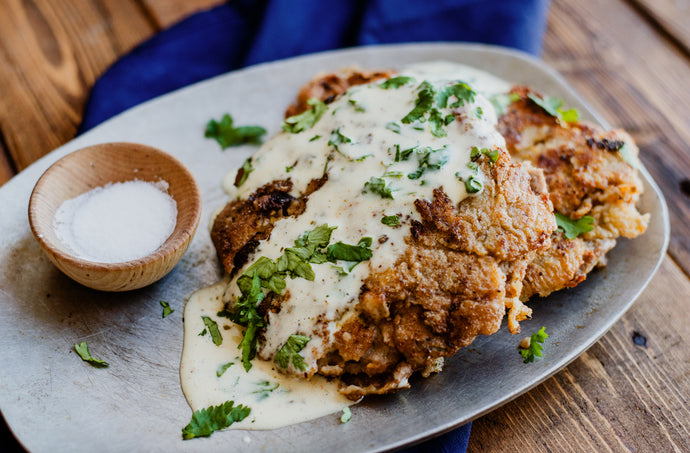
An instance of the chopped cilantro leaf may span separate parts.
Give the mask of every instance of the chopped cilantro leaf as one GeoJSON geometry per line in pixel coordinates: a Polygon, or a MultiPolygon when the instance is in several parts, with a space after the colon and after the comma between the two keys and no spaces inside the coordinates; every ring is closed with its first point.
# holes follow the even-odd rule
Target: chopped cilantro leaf
{"type": "Polygon", "coordinates": [[[207,334],[207,329],[205,328],[197,335],[199,336],[203,336],[207,334]]]}
{"type": "Polygon", "coordinates": [[[433,104],[436,92],[432,85],[427,81],[423,81],[418,88],[418,97],[416,101],[415,106],[401,121],[405,124],[409,124],[416,121],[424,121],[424,116],[431,108],[433,104]]]}
{"type": "Polygon", "coordinates": [[[341,423],[346,423],[350,420],[352,416],[350,408],[346,406],[342,410],[342,415],[340,419],[341,423]]]}
{"type": "Polygon", "coordinates": [[[591,216],[584,216],[577,220],[572,219],[559,213],[555,213],[556,221],[559,230],[564,231],[566,239],[573,239],[580,235],[593,230],[593,219],[591,216]]]}
{"type": "Polygon", "coordinates": [[[579,114],[576,109],[570,109],[566,111],[561,108],[563,104],[563,100],[548,96],[539,97],[529,92],[528,98],[543,109],[550,115],[557,118],[562,121],[567,122],[576,122],[579,118],[579,114]]]}
{"type": "Polygon", "coordinates": [[[381,219],[381,223],[388,226],[394,227],[400,225],[400,221],[397,215],[392,215],[390,216],[385,216],[381,219]]]}
{"type": "Polygon", "coordinates": [[[501,94],[497,94],[491,97],[490,100],[495,111],[497,116],[503,115],[508,106],[514,102],[520,99],[519,95],[515,93],[503,93],[501,94]]]}
{"type": "Polygon", "coordinates": [[[500,154],[499,149],[494,149],[490,150],[486,148],[480,148],[476,147],[472,147],[470,155],[471,160],[474,161],[478,159],[482,155],[486,155],[490,160],[491,165],[496,162],[500,154]]]}
{"type": "Polygon", "coordinates": [[[524,363],[529,363],[534,361],[535,357],[542,357],[542,345],[549,335],[545,331],[545,327],[543,327],[537,332],[531,334],[530,341],[530,346],[525,349],[520,348],[520,353],[524,360],[524,363]]]}
{"type": "Polygon", "coordinates": [[[632,153],[625,142],[618,150],[619,155],[623,160],[625,162],[633,168],[637,170],[639,166],[636,157],[632,153]]]}
{"type": "Polygon", "coordinates": [[[439,110],[434,108],[435,109],[431,109],[429,116],[429,123],[431,128],[431,132],[433,136],[438,137],[443,137],[447,135],[447,134],[444,128],[446,124],[446,119],[444,118],[439,110]]]}
{"type": "Polygon", "coordinates": [[[219,366],[216,372],[217,377],[219,377],[220,378],[225,372],[229,368],[233,365],[234,365],[234,362],[227,362],[229,363],[222,364],[219,366]]]}
{"type": "Polygon", "coordinates": [[[209,437],[213,432],[230,426],[235,422],[243,421],[250,413],[250,408],[242,405],[234,406],[234,401],[228,401],[220,405],[208,407],[194,412],[190,423],[182,429],[182,436],[185,441],[197,437],[209,437]]]}
{"type": "Polygon", "coordinates": [[[353,99],[350,99],[348,100],[349,104],[353,106],[355,111],[358,112],[364,112],[366,111],[365,108],[360,105],[357,101],[353,99]]]}
{"type": "Polygon", "coordinates": [[[366,193],[371,192],[379,195],[383,198],[394,199],[393,195],[392,190],[384,179],[376,177],[371,177],[369,181],[364,184],[364,188],[362,193],[366,193]]]}
{"type": "Polygon", "coordinates": [[[355,161],[360,162],[365,160],[366,158],[371,157],[374,155],[372,154],[367,154],[362,156],[361,156],[358,158],[354,159],[355,161]]]}
{"type": "Polygon", "coordinates": [[[481,180],[473,175],[468,178],[464,180],[465,188],[468,194],[472,194],[480,192],[483,188],[483,184],[481,180]]]}
{"type": "Polygon", "coordinates": [[[436,103],[441,108],[445,108],[448,106],[451,108],[456,108],[468,103],[474,102],[476,93],[469,85],[463,82],[458,82],[453,85],[442,88],[436,96],[436,103]],[[448,101],[451,96],[456,96],[457,101],[449,105],[448,101]]]}
{"type": "Polygon", "coordinates": [[[235,179],[235,186],[238,187],[242,186],[248,177],[250,173],[254,171],[254,169],[251,163],[251,157],[245,160],[241,168],[239,169],[235,179]]]}
{"type": "Polygon", "coordinates": [[[74,348],[76,352],[81,358],[84,361],[90,364],[95,367],[100,368],[108,367],[110,365],[105,361],[92,357],[89,351],[87,343],[85,341],[79,344],[74,343],[74,348]]]}
{"type": "Polygon", "coordinates": [[[309,337],[301,335],[290,335],[286,343],[280,348],[275,357],[275,361],[281,368],[286,369],[291,361],[295,368],[301,371],[305,370],[307,366],[302,357],[299,353],[306,345],[310,341],[309,337]]]}
{"type": "Polygon", "coordinates": [[[248,143],[251,144],[261,144],[261,138],[267,131],[263,128],[258,126],[248,126],[234,127],[233,122],[233,117],[229,114],[225,114],[222,118],[220,122],[212,119],[207,123],[205,131],[205,137],[215,139],[223,149],[233,146],[237,146],[248,143]]]}
{"type": "Polygon", "coordinates": [[[409,159],[412,154],[418,147],[415,147],[404,150],[400,150],[400,149],[399,145],[396,145],[395,163],[396,162],[405,161],[409,159]]]}
{"type": "Polygon", "coordinates": [[[162,318],[166,318],[166,317],[174,312],[174,308],[173,310],[168,303],[169,302],[163,301],[162,300],[158,303],[160,303],[161,307],[163,307],[162,318]]]}
{"type": "Polygon", "coordinates": [[[307,104],[311,106],[311,109],[305,111],[297,115],[294,115],[285,119],[282,127],[286,132],[297,133],[310,129],[321,117],[327,109],[326,104],[320,100],[315,98],[307,100],[307,104]]]}
{"type": "Polygon", "coordinates": [[[287,173],[291,172],[294,168],[294,166],[287,166],[286,165],[285,170],[287,173]]]}
{"type": "Polygon", "coordinates": [[[257,384],[258,388],[259,389],[251,392],[258,395],[257,400],[260,401],[267,398],[269,394],[279,388],[280,384],[278,383],[272,383],[269,381],[262,381],[257,384]]]}
{"type": "Polygon", "coordinates": [[[385,128],[394,132],[395,133],[400,134],[401,132],[401,126],[398,124],[394,122],[390,122],[385,125],[385,128]]]}
{"type": "Polygon", "coordinates": [[[246,271],[237,283],[242,293],[232,310],[223,310],[216,315],[221,316],[225,316],[237,324],[246,327],[243,338],[238,347],[242,350],[242,360],[245,370],[248,371],[252,368],[251,361],[255,356],[257,340],[256,334],[259,327],[263,327],[266,324],[256,310],[258,304],[265,296],[261,289],[262,283],[258,270],[254,269],[251,280],[248,286],[244,286],[240,284],[240,280],[246,276],[246,271]]]}
{"type": "Polygon", "coordinates": [[[331,132],[331,138],[328,143],[328,145],[333,146],[338,152],[339,150],[338,145],[349,143],[352,143],[352,141],[349,137],[345,136],[340,132],[340,127],[331,132]]]}
{"type": "Polygon", "coordinates": [[[414,77],[402,76],[399,76],[388,79],[381,84],[379,86],[384,89],[389,89],[391,88],[396,89],[400,87],[409,83],[414,83],[415,81],[414,77]]]}
{"type": "Polygon", "coordinates": [[[475,117],[480,119],[483,118],[483,110],[481,107],[477,107],[474,112],[475,117]]]}
{"type": "Polygon", "coordinates": [[[395,171],[387,171],[381,176],[385,177],[396,178],[401,178],[404,174],[403,172],[395,171]]]}
{"type": "Polygon", "coordinates": [[[322,137],[320,135],[316,135],[314,136],[308,141],[312,142],[317,140],[322,137]]]}
{"type": "Polygon", "coordinates": [[[418,179],[423,175],[426,170],[439,170],[442,166],[446,164],[448,160],[448,156],[444,155],[437,156],[436,153],[443,150],[444,148],[434,150],[429,147],[418,147],[416,150],[418,157],[418,169],[415,171],[407,175],[408,178],[414,180],[418,179]]]}
{"type": "Polygon", "coordinates": [[[355,245],[346,244],[340,241],[334,244],[328,245],[327,253],[328,261],[333,262],[340,260],[346,261],[359,262],[367,260],[371,258],[372,254],[371,246],[372,242],[372,238],[368,237],[364,237],[355,245]]]}
{"type": "Polygon", "coordinates": [[[202,319],[212,338],[213,343],[217,346],[222,344],[223,340],[216,322],[207,316],[202,316],[202,319]]]}

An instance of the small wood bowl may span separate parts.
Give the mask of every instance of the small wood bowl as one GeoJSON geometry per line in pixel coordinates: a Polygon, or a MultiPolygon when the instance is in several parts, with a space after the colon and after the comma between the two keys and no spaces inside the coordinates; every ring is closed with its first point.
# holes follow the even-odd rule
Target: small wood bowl
{"type": "Polygon", "coordinates": [[[199,223],[202,205],[200,191],[191,173],[179,160],[153,147],[132,143],[105,143],[84,148],[61,158],[46,171],[37,182],[30,199],[28,215],[32,232],[48,257],[61,271],[76,281],[90,288],[105,291],[128,291],[146,286],[158,280],[171,271],[187,250],[199,223]],[[175,229],[165,242],[154,252],[140,259],[117,263],[98,263],[75,257],[56,235],[53,224],[56,211],[65,200],[74,198],[97,187],[112,183],[136,180],[151,182],[166,181],[169,186],[168,193],[177,203],[177,216],[175,229]]]}

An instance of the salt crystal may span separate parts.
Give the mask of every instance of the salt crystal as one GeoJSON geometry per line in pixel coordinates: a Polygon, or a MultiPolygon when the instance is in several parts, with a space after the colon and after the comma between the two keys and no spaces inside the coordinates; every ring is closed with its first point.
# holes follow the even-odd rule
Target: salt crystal
{"type": "Polygon", "coordinates": [[[62,203],[55,214],[54,226],[57,237],[76,257],[93,262],[112,263],[129,261],[145,257],[160,247],[174,231],[177,215],[177,206],[175,200],[167,193],[168,185],[165,181],[154,183],[136,180],[99,187],[62,203]]]}

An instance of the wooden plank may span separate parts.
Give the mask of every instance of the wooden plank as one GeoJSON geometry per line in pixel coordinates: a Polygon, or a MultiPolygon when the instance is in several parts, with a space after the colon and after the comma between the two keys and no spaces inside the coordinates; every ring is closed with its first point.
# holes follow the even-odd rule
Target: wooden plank
{"type": "Polygon", "coordinates": [[[690,60],[675,47],[669,45],[668,41],[635,10],[622,0],[611,0],[604,2],[585,0],[575,2],[556,0],[552,4],[549,26],[546,34],[544,59],[562,73],[572,84],[611,124],[629,130],[640,146],[642,160],[664,192],[670,211],[672,231],[670,254],[690,276],[690,199],[681,191],[682,183],[690,173],[690,154],[687,147],[690,142],[690,96],[687,90],[687,82],[690,78],[690,60]]]}
{"type": "Polygon", "coordinates": [[[656,22],[657,26],[665,32],[678,46],[682,47],[684,52],[690,55],[690,1],[686,0],[629,0],[631,4],[637,7],[656,22]]]}
{"type": "Polygon", "coordinates": [[[166,28],[193,13],[216,6],[223,3],[223,0],[196,0],[192,1],[186,0],[142,0],[145,7],[159,28],[166,28]]]}
{"type": "Polygon", "coordinates": [[[3,143],[2,137],[0,135],[0,187],[11,178],[15,173],[15,171],[12,163],[9,159],[9,154],[6,150],[6,148],[3,143]]]}
{"type": "Polygon", "coordinates": [[[77,8],[72,0],[4,0],[0,5],[0,84],[2,102],[0,106],[0,129],[15,167],[20,170],[48,152],[72,138],[81,119],[83,108],[88,92],[94,81],[116,58],[152,34],[153,30],[138,4],[133,0],[110,2],[80,1],[77,8]]]}
{"type": "Polygon", "coordinates": [[[690,292],[690,283],[682,270],[668,257],[663,263],[660,271],[624,318],[599,342],[564,370],[535,389],[474,422],[468,452],[497,451],[563,452],[636,451],[690,451],[690,380],[686,378],[690,372],[690,351],[687,340],[690,336],[690,325],[686,317],[677,315],[687,311],[687,296],[690,292]],[[646,347],[634,343],[636,333],[646,338],[646,347]]]}

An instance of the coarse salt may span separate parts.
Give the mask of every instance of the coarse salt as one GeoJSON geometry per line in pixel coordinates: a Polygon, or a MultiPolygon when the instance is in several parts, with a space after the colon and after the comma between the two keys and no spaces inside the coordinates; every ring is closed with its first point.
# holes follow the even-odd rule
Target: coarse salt
{"type": "Polygon", "coordinates": [[[177,216],[177,206],[175,200],[167,193],[168,185],[165,181],[154,183],[136,180],[99,187],[62,203],[56,212],[53,223],[57,237],[76,257],[93,262],[112,263],[129,261],[145,257],[153,252],[164,243],[174,230],[177,216]]]}

